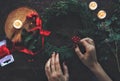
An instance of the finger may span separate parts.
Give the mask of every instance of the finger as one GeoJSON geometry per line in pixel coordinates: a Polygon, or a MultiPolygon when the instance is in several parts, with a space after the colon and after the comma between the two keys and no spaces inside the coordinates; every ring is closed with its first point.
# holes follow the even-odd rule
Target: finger
{"type": "Polygon", "coordinates": [[[83,46],[84,46],[86,51],[88,51],[88,50],[90,46],[89,42],[88,44],[88,40],[89,39],[85,38],[80,41],[83,46]]]}
{"type": "Polygon", "coordinates": [[[66,63],[63,63],[63,65],[64,75],[67,79],[69,76],[68,67],[64,64],[66,63]]]}
{"type": "Polygon", "coordinates": [[[61,68],[59,60],[59,54],[57,53],[55,62],[56,70],[56,71],[61,72],[61,68]]]}
{"type": "MultiPolygon", "coordinates": [[[[95,46],[94,41],[90,38],[85,38],[80,41],[83,45],[85,48],[86,52],[91,51],[90,50],[95,48],[95,46]]],[[[86,53],[86,54],[87,54],[88,53],[86,53]]]]}
{"type": "Polygon", "coordinates": [[[54,72],[55,72],[55,52],[53,52],[51,59],[51,71],[54,72]]]}
{"type": "Polygon", "coordinates": [[[93,39],[89,38],[88,37],[86,41],[90,44],[93,45],[94,45],[94,43],[93,39]]]}
{"type": "Polygon", "coordinates": [[[48,78],[51,74],[50,63],[51,59],[49,59],[46,64],[45,67],[45,72],[48,78]]]}
{"type": "Polygon", "coordinates": [[[90,38],[88,38],[88,37],[81,40],[82,41],[87,41],[87,43],[94,45],[94,41],[90,38]]]}
{"type": "Polygon", "coordinates": [[[80,50],[79,46],[77,45],[76,44],[75,51],[77,55],[78,55],[80,59],[84,57],[82,56],[84,56],[80,50]]]}

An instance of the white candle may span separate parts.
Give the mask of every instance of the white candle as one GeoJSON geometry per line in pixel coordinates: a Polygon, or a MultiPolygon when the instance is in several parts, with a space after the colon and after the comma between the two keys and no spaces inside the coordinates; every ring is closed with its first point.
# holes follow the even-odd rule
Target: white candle
{"type": "Polygon", "coordinates": [[[98,6],[96,2],[95,1],[91,1],[89,4],[89,8],[92,10],[95,10],[98,6]]]}
{"type": "Polygon", "coordinates": [[[100,19],[104,19],[105,18],[107,14],[106,15],[106,11],[102,10],[100,10],[97,15],[98,18],[100,19]]]}
{"type": "Polygon", "coordinates": [[[23,24],[21,20],[15,20],[13,23],[13,27],[16,29],[20,29],[21,28],[23,24]]]}

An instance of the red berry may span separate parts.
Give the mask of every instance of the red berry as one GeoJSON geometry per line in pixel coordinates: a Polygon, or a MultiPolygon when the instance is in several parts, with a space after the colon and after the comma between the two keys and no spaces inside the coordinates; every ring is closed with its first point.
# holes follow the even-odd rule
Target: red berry
{"type": "Polygon", "coordinates": [[[72,39],[73,42],[75,43],[79,43],[80,39],[81,38],[77,36],[73,36],[72,39]]]}

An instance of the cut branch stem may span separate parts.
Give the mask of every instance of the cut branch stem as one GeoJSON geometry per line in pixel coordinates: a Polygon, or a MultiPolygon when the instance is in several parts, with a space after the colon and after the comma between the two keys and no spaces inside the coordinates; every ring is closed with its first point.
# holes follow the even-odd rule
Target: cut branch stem
{"type": "Polygon", "coordinates": [[[118,44],[117,46],[118,42],[116,40],[115,43],[115,56],[117,64],[118,70],[120,73],[120,66],[118,54],[118,44]]]}

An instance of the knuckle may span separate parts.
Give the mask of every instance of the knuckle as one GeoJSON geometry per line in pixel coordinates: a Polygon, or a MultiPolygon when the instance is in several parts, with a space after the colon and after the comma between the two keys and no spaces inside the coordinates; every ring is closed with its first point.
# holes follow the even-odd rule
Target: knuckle
{"type": "Polygon", "coordinates": [[[89,48],[88,49],[91,51],[91,50],[95,50],[95,46],[91,45],[87,47],[89,48]]]}
{"type": "Polygon", "coordinates": [[[57,75],[57,77],[61,77],[61,73],[57,73],[56,77],[57,75]]]}
{"type": "Polygon", "coordinates": [[[61,77],[61,73],[54,73],[54,75],[53,73],[51,77],[54,78],[60,78],[61,77]]]}
{"type": "Polygon", "coordinates": [[[95,50],[95,46],[91,46],[91,50],[95,50]]]}
{"type": "Polygon", "coordinates": [[[53,79],[61,77],[62,76],[58,73],[53,73],[55,74],[52,74],[51,78],[53,78],[53,79]]]}
{"type": "Polygon", "coordinates": [[[53,79],[57,77],[56,74],[52,74],[51,77],[52,79],[53,77],[53,79]]]}
{"type": "Polygon", "coordinates": [[[58,65],[59,63],[59,61],[57,61],[56,60],[55,65],[58,65]]]}

